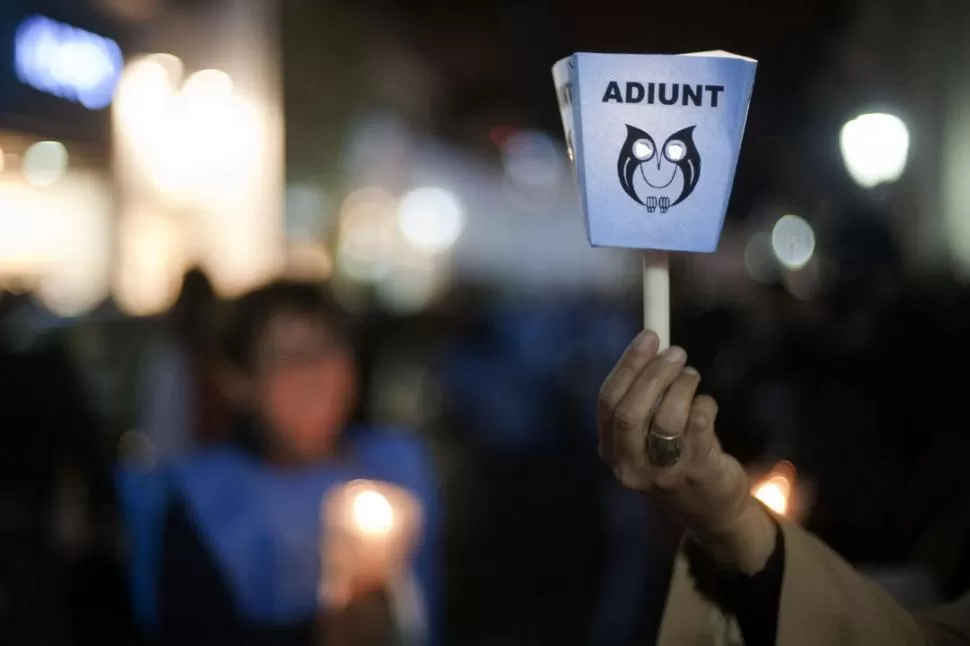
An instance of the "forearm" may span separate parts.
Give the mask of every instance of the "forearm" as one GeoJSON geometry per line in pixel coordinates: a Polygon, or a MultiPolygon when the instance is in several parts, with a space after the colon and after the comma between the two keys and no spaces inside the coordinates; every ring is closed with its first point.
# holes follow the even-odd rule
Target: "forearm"
{"type": "MultiPolygon", "coordinates": [[[[688,539],[684,551],[688,561],[691,575],[699,592],[736,620],[746,646],[772,646],[776,645],[785,562],[785,544],[779,527],[765,515],[769,523],[771,551],[765,559],[753,545],[755,541],[744,541],[740,546],[729,544],[719,548],[720,562],[707,552],[692,539],[688,539]],[[740,560],[734,555],[743,554],[740,560]],[[740,563],[747,564],[737,568],[740,563]]],[[[759,536],[756,546],[767,545],[768,541],[761,541],[759,536]]]]}
{"type": "Polygon", "coordinates": [[[752,498],[747,498],[736,520],[725,528],[712,532],[693,527],[688,527],[688,534],[695,544],[712,560],[725,570],[748,575],[755,575],[763,570],[770,557],[776,549],[779,535],[777,525],[768,512],[752,498]]]}
{"type": "Polygon", "coordinates": [[[685,547],[686,559],[681,559],[671,586],[660,646],[689,643],[701,632],[718,631],[710,622],[719,614],[722,633],[729,620],[736,619],[749,646],[760,643],[794,646],[810,643],[814,646],[840,646],[844,644],[879,644],[883,646],[925,646],[929,644],[966,644],[970,641],[940,641],[939,635],[951,635],[959,615],[934,617],[932,621],[920,622],[813,536],[782,519],[778,524],[780,539],[761,572],[750,577],[720,566],[699,547],[685,547]]]}

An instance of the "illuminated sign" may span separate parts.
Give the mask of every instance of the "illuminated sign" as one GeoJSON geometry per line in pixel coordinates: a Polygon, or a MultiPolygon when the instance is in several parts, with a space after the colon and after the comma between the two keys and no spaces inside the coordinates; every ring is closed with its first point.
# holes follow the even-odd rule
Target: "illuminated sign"
{"type": "Polygon", "coordinates": [[[24,21],[17,30],[15,44],[15,63],[17,75],[21,82],[38,90],[82,105],[93,110],[105,108],[111,103],[114,91],[123,69],[124,60],[120,47],[112,40],[42,16],[33,16],[24,21]]]}

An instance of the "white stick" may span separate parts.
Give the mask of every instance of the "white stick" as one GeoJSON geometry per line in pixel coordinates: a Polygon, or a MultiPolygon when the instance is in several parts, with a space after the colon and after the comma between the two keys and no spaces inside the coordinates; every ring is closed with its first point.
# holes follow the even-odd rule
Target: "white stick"
{"type": "Polygon", "coordinates": [[[661,350],[669,346],[670,340],[670,309],[668,256],[666,252],[647,251],[642,253],[643,261],[643,296],[644,328],[653,330],[659,337],[661,350]]]}

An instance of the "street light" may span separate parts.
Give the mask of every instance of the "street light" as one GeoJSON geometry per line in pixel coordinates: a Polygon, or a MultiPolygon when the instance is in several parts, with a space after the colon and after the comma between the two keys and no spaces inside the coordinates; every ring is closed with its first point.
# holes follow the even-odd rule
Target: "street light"
{"type": "Polygon", "coordinates": [[[881,184],[892,183],[900,178],[906,166],[910,141],[909,130],[902,120],[894,115],[882,113],[867,113],[848,121],[843,127],[840,134],[840,147],[844,162],[849,173],[862,188],[871,189],[881,184]]]}

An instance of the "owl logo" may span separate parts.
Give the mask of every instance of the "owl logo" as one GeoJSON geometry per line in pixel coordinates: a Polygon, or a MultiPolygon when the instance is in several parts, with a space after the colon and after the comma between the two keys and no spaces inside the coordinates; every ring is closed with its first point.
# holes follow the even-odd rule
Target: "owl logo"
{"type": "Polygon", "coordinates": [[[670,135],[659,150],[651,134],[627,124],[627,138],[619,154],[617,172],[622,189],[634,200],[645,207],[650,214],[659,209],[662,214],[688,198],[694,190],[699,180],[701,168],[701,158],[693,139],[693,132],[696,126],[690,126],[670,135]]]}

